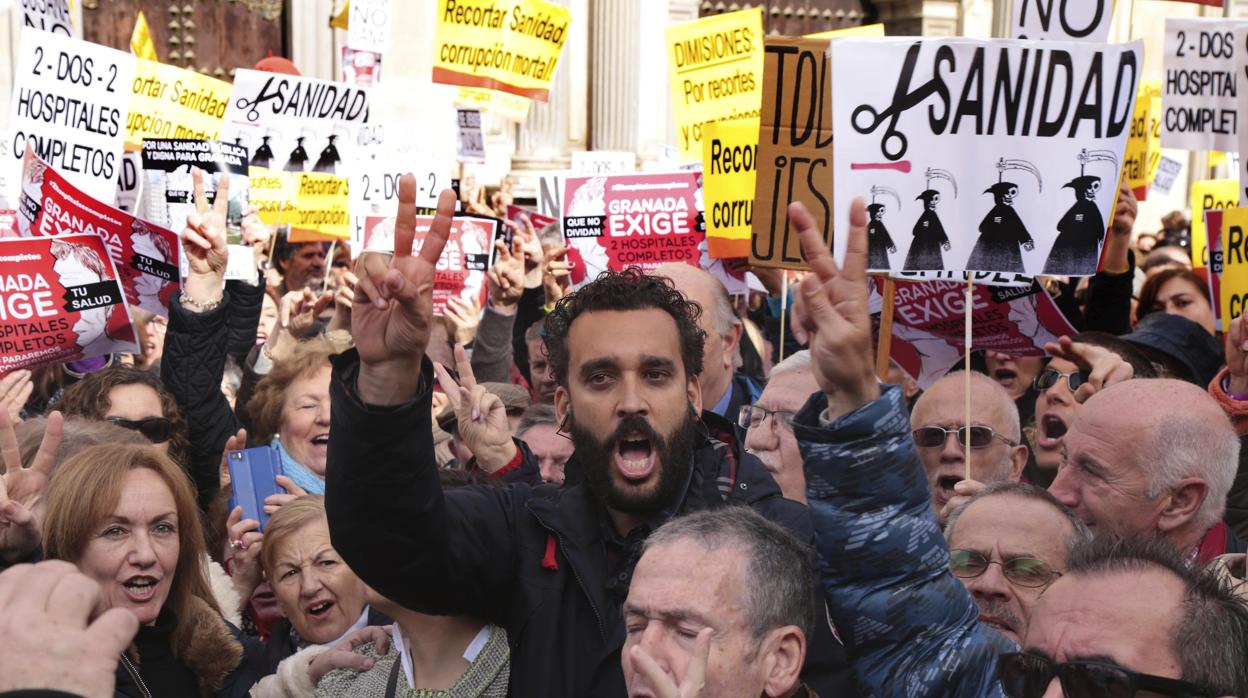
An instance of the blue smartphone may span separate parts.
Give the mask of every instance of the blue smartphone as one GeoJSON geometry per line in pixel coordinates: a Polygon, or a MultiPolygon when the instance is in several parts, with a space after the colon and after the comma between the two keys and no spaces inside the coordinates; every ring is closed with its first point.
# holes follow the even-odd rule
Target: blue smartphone
{"type": "Polygon", "coordinates": [[[242,506],[244,519],[253,519],[259,522],[261,533],[265,529],[269,516],[264,510],[264,501],[269,495],[284,493],[276,482],[276,477],[282,472],[280,459],[276,451],[272,448],[265,446],[230,452],[228,458],[228,464],[233,492],[230,507],[242,506]]]}

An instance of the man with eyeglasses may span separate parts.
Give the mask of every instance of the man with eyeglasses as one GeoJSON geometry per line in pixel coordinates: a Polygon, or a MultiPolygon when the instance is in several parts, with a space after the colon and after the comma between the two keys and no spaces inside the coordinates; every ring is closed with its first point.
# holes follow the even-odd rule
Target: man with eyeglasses
{"type": "Polygon", "coordinates": [[[995,629],[1012,641],[1019,642],[1035,604],[1047,587],[1065,572],[1070,547],[1091,537],[1087,527],[1047,492],[1030,484],[1006,481],[989,485],[952,513],[944,530],[950,550],[950,570],[964,584],[978,607],[980,622],[995,629]]]}
{"type": "Polygon", "coordinates": [[[790,355],[772,369],[767,385],[755,403],[740,407],[738,423],[745,431],[744,444],[748,452],[757,456],[776,481],[786,498],[806,503],[805,482],[802,466],[802,458],[792,426],[793,418],[811,394],[819,390],[811,369],[809,351],[803,350],[790,355]]]}
{"type": "MultiPolygon", "coordinates": [[[[966,374],[959,371],[941,378],[919,397],[912,412],[913,436],[926,472],[931,493],[931,502],[938,519],[944,521],[950,510],[946,506],[958,493],[954,488],[966,475],[966,446],[968,435],[965,398],[966,374]]],[[[971,479],[979,483],[1018,480],[1027,461],[1028,447],[1022,443],[1019,416],[1012,397],[998,382],[979,372],[970,374],[973,396],[969,430],[971,479]]]]}
{"type": "MultiPolygon", "coordinates": [[[[867,250],[863,201],[853,202],[844,266],[837,267],[813,221],[797,203],[789,210],[813,273],[802,282],[793,322],[810,341],[813,371],[820,388],[792,421],[805,465],[808,498],[815,524],[826,602],[866,695],[1050,698],[1247,695],[1248,611],[1232,594],[1188,570],[1170,546],[1143,544],[1151,553],[1134,553],[1130,544],[1080,544],[1070,554],[1065,574],[1055,577],[1036,603],[1021,637],[1026,654],[1018,658],[1018,646],[979,621],[980,613],[963,583],[952,573],[948,546],[938,529],[899,388],[876,383],[865,280],[867,250]]],[[[1034,557],[996,548],[983,564],[987,568],[1017,557],[1034,557]]],[[[1014,577],[1030,582],[1035,564],[1014,565],[1014,577]]],[[[952,562],[965,572],[979,563],[964,555],[952,562]]],[[[1123,386],[1149,381],[1128,381],[1100,392],[1090,402],[1123,386]]],[[[1024,526],[1025,512],[1014,506],[1015,519],[1024,526]]],[[[952,528],[958,538],[964,519],[952,528]]]]}

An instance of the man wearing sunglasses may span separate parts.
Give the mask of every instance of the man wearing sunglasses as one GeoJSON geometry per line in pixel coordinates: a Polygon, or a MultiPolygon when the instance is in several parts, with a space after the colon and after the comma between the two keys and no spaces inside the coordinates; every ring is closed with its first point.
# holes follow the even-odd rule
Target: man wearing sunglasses
{"type": "Polygon", "coordinates": [[[965,478],[967,457],[966,444],[969,435],[970,445],[971,479],[983,483],[1018,480],[1027,461],[1028,447],[1022,443],[1018,411],[1009,393],[996,381],[983,374],[971,373],[971,383],[973,392],[971,424],[967,429],[965,396],[966,373],[956,372],[940,379],[919,397],[912,412],[913,436],[925,469],[931,493],[931,505],[941,521],[947,514],[942,512],[948,502],[956,496],[954,486],[965,478]]]}
{"type": "MultiPolygon", "coordinates": [[[[845,263],[837,267],[814,224],[798,204],[789,210],[813,273],[802,282],[793,318],[800,335],[809,337],[813,371],[822,392],[813,396],[793,420],[806,471],[807,492],[816,530],[826,601],[866,695],[977,696],[1020,698],[1248,695],[1244,656],[1248,658],[1248,612],[1233,596],[1187,571],[1168,546],[1151,545],[1149,554],[1134,554],[1129,546],[1072,550],[1064,575],[1055,578],[1034,606],[1021,643],[1033,656],[1020,668],[998,657],[1018,653],[1018,646],[979,621],[980,614],[965,586],[952,573],[948,546],[938,530],[899,388],[875,382],[865,277],[867,250],[862,199],[852,205],[845,263]]],[[[995,547],[983,566],[1021,556],[995,547]]],[[[979,563],[964,555],[952,563],[967,572],[979,563]]],[[[1129,381],[1101,392],[1094,399],[1117,388],[1147,381],[1129,381]]]]}

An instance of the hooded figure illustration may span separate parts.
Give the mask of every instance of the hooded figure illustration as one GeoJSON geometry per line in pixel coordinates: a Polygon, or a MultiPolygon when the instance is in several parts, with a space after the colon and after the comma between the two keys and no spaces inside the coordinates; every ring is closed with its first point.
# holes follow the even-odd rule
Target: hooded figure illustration
{"type": "Polygon", "coordinates": [[[336,172],[336,165],[342,160],[336,147],[335,141],[339,135],[331,133],[328,137],[328,144],[321,152],[318,159],[313,168],[313,171],[317,172],[333,174],[336,172]]]}
{"type": "Polygon", "coordinates": [[[951,244],[936,211],[942,195],[932,187],[932,178],[946,179],[952,186],[955,198],[957,194],[957,185],[951,174],[943,170],[928,168],[926,172],[927,188],[915,199],[923,202],[923,210],[913,229],[913,239],[906,258],[903,269],[907,271],[939,271],[944,269],[942,250],[947,251],[951,249],[951,244]]]}
{"type": "Polygon", "coordinates": [[[258,146],[255,152],[251,157],[250,162],[251,166],[268,168],[274,156],[274,154],[270,145],[271,135],[263,135],[261,146],[258,146]]]}
{"type": "Polygon", "coordinates": [[[1017,169],[1031,172],[1037,179],[1039,189],[1042,190],[1042,183],[1037,169],[1030,162],[1019,160],[1007,160],[1003,158],[998,161],[999,182],[984,191],[993,195],[994,205],[981,222],[979,229],[981,234],[965,266],[970,271],[1026,273],[1021,254],[1021,249],[1034,250],[1034,241],[1014,207],[1014,202],[1020,192],[1017,183],[1002,180],[1005,170],[1017,169]]]}
{"type": "Polygon", "coordinates": [[[897,251],[896,246],[884,224],[883,219],[886,208],[884,204],[876,203],[875,199],[877,195],[884,194],[893,196],[897,201],[900,210],[900,199],[895,191],[888,187],[874,186],[871,189],[872,203],[867,206],[869,221],[867,228],[868,234],[868,269],[875,271],[889,271],[891,267],[888,255],[897,251]]]}
{"type": "Polygon", "coordinates": [[[1075,201],[1056,225],[1058,235],[1050,252],[1043,274],[1058,276],[1081,276],[1095,274],[1101,246],[1107,233],[1106,225],[1096,200],[1102,185],[1100,177],[1085,174],[1086,167],[1089,162],[1110,162],[1117,171],[1117,160],[1114,154],[1107,151],[1088,151],[1084,149],[1079,155],[1081,174],[1063,186],[1074,189],[1075,201]]]}
{"type": "Polygon", "coordinates": [[[308,159],[308,155],[304,147],[305,136],[298,136],[296,146],[291,152],[284,169],[286,171],[297,172],[301,172],[305,170],[305,166],[308,159]]]}

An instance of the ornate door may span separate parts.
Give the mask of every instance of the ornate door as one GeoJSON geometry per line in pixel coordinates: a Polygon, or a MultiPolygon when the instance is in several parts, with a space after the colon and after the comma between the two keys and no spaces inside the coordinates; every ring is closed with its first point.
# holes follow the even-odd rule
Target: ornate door
{"type": "Polygon", "coordinates": [[[758,0],[752,1],[702,0],[699,6],[699,16],[709,16],[754,7],[763,7],[764,31],[768,34],[795,36],[862,25],[864,18],[863,3],[859,0],[758,0]]]}
{"type": "Polygon", "coordinates": [[[88,0],[83,0],[83,23],[87,40],[129,51],[130,38],[138,11],[145,12],[159,59],[163,62],[190,69],[229,81],[238,67],[249,68],[271,51],[274,55],[287,55],[287,37],[284,0],[88,0]]]}

